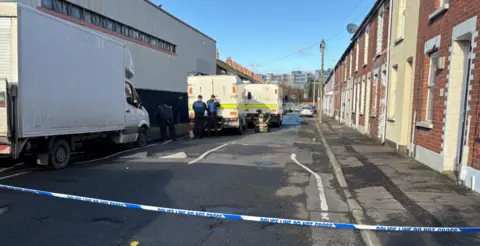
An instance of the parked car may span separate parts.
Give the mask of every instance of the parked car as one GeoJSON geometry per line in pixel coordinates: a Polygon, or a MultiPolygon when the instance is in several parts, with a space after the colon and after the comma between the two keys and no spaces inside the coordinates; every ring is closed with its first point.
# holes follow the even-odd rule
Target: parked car
{"type": "Polygon", "coordinates": [[[315,106],[311,105],[307,106],[310,107],[314,112],[314,114],[317,114],[317,110],[315,106]]]}
{"type": "Polygon", "coordinates": [[[310,107],[306,106],[308,107],[302,107],[300,111],[300,117],[308,116],[309,117],[313,117],[314,113],[314,110],[310,107]]]}

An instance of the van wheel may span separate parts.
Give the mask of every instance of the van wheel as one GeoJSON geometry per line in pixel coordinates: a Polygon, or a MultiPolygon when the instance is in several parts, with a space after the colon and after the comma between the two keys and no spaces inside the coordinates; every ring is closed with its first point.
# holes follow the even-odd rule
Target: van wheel
{"type": "Polygon", "coordinates": [[[49,163],[51,167],[52,168],[57,170],[59,169],[63,169],[67,167],[70,161],[71,153],[70,145],[67,141],[62,139],[59,139],[55,141],[55,142],[52,149],[50,150],[49,157],[49,163]]]}
{"type": "Polygon", "coordinates": [[[146,128],[142,127],[139,132],[138,135],[137,139],[135,143],[135,147],[143,147],[147,145],[148,141],[147,135],[146,132],[146,128]]]}
{"type": "Polygon", "coordinates": [[[243,135],[244,129],[243,122],[241,121],[239,128],[237,130],[237,134],[239,135],[243,135]]]}

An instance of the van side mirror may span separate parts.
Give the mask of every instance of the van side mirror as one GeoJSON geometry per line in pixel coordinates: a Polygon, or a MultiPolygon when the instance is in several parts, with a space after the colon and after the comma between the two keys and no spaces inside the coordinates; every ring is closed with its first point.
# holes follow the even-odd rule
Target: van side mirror
{"type": "Polygon", "coordinates": [[[247,97],[249,100],[253,98],[252,97],[251,92],[248,92],[247,95],[247,97]]]}

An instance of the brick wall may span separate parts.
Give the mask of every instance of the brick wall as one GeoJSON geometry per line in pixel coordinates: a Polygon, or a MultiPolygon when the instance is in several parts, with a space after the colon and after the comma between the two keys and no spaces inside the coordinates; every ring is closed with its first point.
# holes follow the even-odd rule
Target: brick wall
{"type": "MultiPolygon", "coordinates": [[[[389,1],[379,0],[378,3],[383,4],[383,34],[382,51],[380,56],[376,56],[377,30],[377,19],[378,11],[382,8],[378,8],[377,11],[370,16],[368,22],[361,29],[357,36],[359,40],[358,65],[358,71],[355,73],[356,63],[355,65],[357,52],[356,40],[352,40],[353,44],[350,49],[345,51],[345,57],[337,64],[341,64],[336,69],[338,75],[335,82],[340,93],[346,86],[344,82],[350,80],[350,52],[353,51],[352,63],[352,79],[356,83],[352,83],[355,89],[352,88],[351,95],[352,100],[350,104],[353,109],[350,116],[352,124],[356,125],[357,114],[361,113],[360,105],[363,105],[365,109],[362,115],[359,116],[359,125],[363,126],[367,123],[366,115],[369,115],[368,123],[369,135],[376,138],[380,137],[382,123],[381,121],[384,114],[385,107],[384,98],[386,78],[382,78],[382,73],[381,68],[386,62],[386,50],[388,42],[389,1]],[[368,54],[365,54],[365,27],[369,25],[369,43],[368,54]],[[370,98],[367,98],[367,82],[363,88],[365,91],[362,96],[362,85],[363,81],[367,81],[370,77],[370,98]],[[359,97],[361,101],[354,103],[357,97],[354,92],[358,93],[359,97]],[[374,73],[375,69],[380,74],[375,78],[374,73]],[[367,63],[364,67],[364,57],[367,56],[367,63]],[[345,77],[345,69],[347,72],[347,77],[345,77]]],[[[339,108],[343,106],[340,103],[335,106],[339,108]]],[[[347,107],[347,103],[345,100],[345,107],[347,107]]]]}
{"type": "MultiPolygon", "coordinates": [[[[413,112],[417,112],[417,122],[425,119],[426,106],[427,104],[429,57],[424,51],[425,43],[438,35],[441,35],[440,46],[438,50],[439,57],[444,57],[448,58],[451,54],[452,38],[452,31],[454,27],[470,19],[477,15],[477,31],[480,30],[480,5],[478,0],[462,0],[450,1],[450,5],[448,9],[433,20],[429,20],[429,15],[433,13],[439,6],[439,0],[422,0],[420,3],[420,13],[418,34],[414,89],[413,104],[413,112]]],[[[447,58],[445,69],[439,71],[436,75],[436,85],[433,90],[434,100],[433,106],[432,129],[428,129],[416,127],[417,144],[423,147],[438,153],[442,153],[443,149],[444,127],[446,105],[448,97],[448,89],[449,63],[447,58]],[[440,96],[440,90],[447,92],[446,96],[440,96]]],[[[470,109],[467,113],[471,120],[470,124],[468,140],[467,139],[469,149],[468,162],[469,165],[478,169],[480,165],[480,141],[475,136],[480,135],[480,124],[479,120],[480,112],[479,102],[480,98],[480,71],[479,48],[474,46],[473,53],[476,54],[472,61],[474,65],[472,70],[473,80],[470,85],[468,104],[470,109]]],[[[478,36],[473,39],[479,44],[479,38],[478,36]]]]}

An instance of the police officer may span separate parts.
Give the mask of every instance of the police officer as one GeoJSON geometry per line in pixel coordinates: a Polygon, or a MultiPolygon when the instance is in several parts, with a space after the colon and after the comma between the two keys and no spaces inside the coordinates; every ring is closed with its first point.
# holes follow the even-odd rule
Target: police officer
{"type": "Polygon", "coordinates": [[[215,136],[218,136],[218,125],[217,108],[220,107],[220,104],[216,99],[215,95],[211,95],[211,99],[207,101],[208,111],[209,118],[208,119],[208,137],[211,137],[211,130],[213,127],[213,129],[215,136]]]}
{"type": "Polygon", "coordinates": [[[195,124],[194,128],[195,136],[198,137],[203,138],[203,133],[205,125],[205,113],[207,110],[207,105],[202,101],[203,97],[199,94],[198,99],[198,100],[193,103],[192,108],[194,110],[195,118],[195,124]]]}

